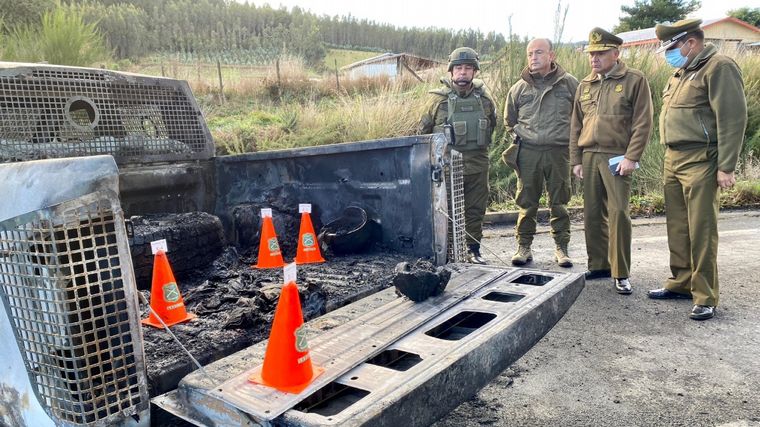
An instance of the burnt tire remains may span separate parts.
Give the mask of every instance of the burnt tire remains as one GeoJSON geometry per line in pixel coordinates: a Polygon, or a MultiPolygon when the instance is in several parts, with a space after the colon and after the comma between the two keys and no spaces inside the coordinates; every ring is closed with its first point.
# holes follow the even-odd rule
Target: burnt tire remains
{"type": "Polygon", "coordinates": [[[134,216],[130,219],[132,224],[133,232],[129,240],[131,255],[138,289],[150,289],[152,277],[153,257],[151,250],[151,241],[166,239],[168,250],[167,255],[176,278],[181,279],[196,270],[208,267],[221,253],[226,245],[223,227],[218,217],[204,212],[193,212],[180,214],[162,214],[139,216],[134,216]]]}

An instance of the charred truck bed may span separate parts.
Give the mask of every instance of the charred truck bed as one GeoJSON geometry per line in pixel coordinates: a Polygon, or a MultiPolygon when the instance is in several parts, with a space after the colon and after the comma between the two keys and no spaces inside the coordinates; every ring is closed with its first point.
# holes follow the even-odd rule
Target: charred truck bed
{"type": "MultiPolygon", "coordinates": [[[[449,148],[444,134],[417,136],[218,157],[208,128],[186,82],[94,69],[0,62],[0,189],[5,198],[0,211],[0,341],[14,353],[0,362],[2,403],[21,425],[149,425],[148,398],[170,391],[196,367],[165,330],[141,327],[138,319],[147,317],[147,306],[138,304],[138,291],[149,297],[153,262],[150,242],[164,238],[187,310],[198,318],[170,329],[201,364],[209,364],[266,339],[283,281],[282,269],[260,270],[251,267],[257,259],[263,208],[272,209],[275,230],[285,261],[294,259],[299,238],[300,204],[311,203],[314,228],[339,232],[319,237],[326,263],[299,265],[297,279],[304,316],[314,324],[320,316],[371,295],[392,285],[396,263],[424,258],[439,266],[464,259],[462,156],[449,148]],[[30,406],[9,396],[34,396],[30,406]]],[[[523,302],[514,304],[509,296],[487,314],[431,325],[443,309],[407,324],[404,332],[377,347],[377,354],[358,354],[353,366],[342,366],[343,374],[368,363],[425,365],[435,359],[401,345],[421,328],[439,335],[452,328],[483,326],[493,319],[515,325],[544,316],[536,327],[487,337],[494,342],[524,334],[508,357],[500,357],[487,374],[453,395],[452,404],[483,385],[487,375],[502,369],[539,339],[567,309],[583,284],[578,278],[546,276],[552,284],[542,296],[515,288],[523,302]],[[501,312],[507,302],[514,313],[501,312]]],[[[339,413],[357,415],[356,423],[381,420],[374,409],[358,409],[370,401],[391,402],[376,392],[377,386],[335,379],[294,404],[303,414],[318,411],[322,395],[350,388],[359,406],[331,403],[338,425],[347,422],[339,413]]],[[[460,303],[481,291],[466,279],[469,267],[462,265],[452,278],[462,286],[432,299],[446,302],[463,292],[460,303]]],[[[312,425],[331,419],[298,418],[288,406],[278,423],[312,425]]],[[[453,370],[466,370],[467,354],[490,358],[487,346],[474,352],[452,353],[462,357],[453,370]]],[[[376,300],[396,299],[387,306],[415,310],[388,290],[376,300]]],[[[511,274],[508,269],[484,268],[481,273],[501,277],[511,274]]],[[[321,330],[331,329],[338,316],[324,319],[321,330]]],[[[190,376],[183,390],[201,390],[190,376]]],[[[417,423],[440,416],[440,411],[418,417],[417,423]]],[[[231,404],[237,417],[245,405],[231,404]]],[[[192,421],[203,425],[207,413],[192,421]]],[[[419,382],[420,391],[435,383],[419,382]]],[[[478,305],[489,299],[478,294],[478,305]]]]}

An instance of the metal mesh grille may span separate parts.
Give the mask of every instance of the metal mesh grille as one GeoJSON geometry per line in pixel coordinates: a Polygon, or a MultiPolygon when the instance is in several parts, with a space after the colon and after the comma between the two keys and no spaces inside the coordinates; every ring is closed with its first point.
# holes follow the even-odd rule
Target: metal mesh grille
{"type": "Polygon", "coordinates": [[[4,71],[0,65],[0,162],[110,154],[120,163],[135,161],[156,161],[210,158],[213,154],[213,144],[201,114],[185,82],[137,76],[127,76],[99,70],[56,68],[42,69],[32,66],[4,71]]]}
{"type": "Polygon", "coordinates": [[[82,207],[81,199],[31,213],[0,223],[0,294],[12,325],[32,384],[40,401],[52,417],[65,424],[86,425],[97,421],[101,424],[135,414],[148,407],[148,395],[144,374],[141,338],[131,326],[127,298],[134,295],[126,290],[117,241],[116,221],[123,221],[121,214],[115,215],[107,199],[93,197],[82,207]]]}
{"type": "Polygon", "coordinates": [[[467,250],[465,235],[464,177],[464,166],[462,154],[452,150],[451,153],[451,166],[447,171],[446,180],[448,184],[448,201],[451,220],[448,227],[448,262],[461,262],[465,261],[467,250]]]}

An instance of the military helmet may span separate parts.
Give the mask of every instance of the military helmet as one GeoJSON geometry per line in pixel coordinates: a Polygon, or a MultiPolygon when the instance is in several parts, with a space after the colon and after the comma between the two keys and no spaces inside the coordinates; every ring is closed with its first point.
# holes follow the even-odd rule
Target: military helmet
{"type": "Polygon", "coordinates": [[[468,47],[460,47],[451,52],[449,59],[448,70],[450,73],[455,65],[466,64],[470,64],[474,66],[475,70],[480,70],[479,61],[479,56],[477,52],[473,49],[468,47]]]}

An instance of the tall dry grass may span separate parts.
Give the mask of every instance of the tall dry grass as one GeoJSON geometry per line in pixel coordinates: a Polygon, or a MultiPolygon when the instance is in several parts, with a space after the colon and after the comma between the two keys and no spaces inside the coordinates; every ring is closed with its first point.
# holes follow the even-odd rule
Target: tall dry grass
{"type": "MultiPolygon", "coordinates": [[[[673,70],[660,55],[654,54],[651,50],[634,49],[621,52],[621,59],[630,67],[640,70],[646,75],[650,85],[654,109],[653,134],[641,160],[641,168],[634,175],[632,190],[635,197],[662,194],[662,181],[664,148],[659,142],[658,118],[662,105],[661,94],[673,70]]],[[[760,157],[760,54],[748,52],[724,51],[722,52],[735,58],[743,72],[748,108],[748,123],[744,148],[738,168],[738,179],[743,180],[753,180],[752,168],[744,165],[751,165],[751,156],[760,157]]],[[[519,79],[519,72],[525,65],[524,50],[525,44],[513,43],[514,52],[504,56],[500,63],[491,65],[484,74],[484,78],[494,90],[499,100],[505,99],[510,86],[519,79]]],[[[492,146],[491,193],[492,201],[497,204],[514,206],[514,196],[516,189],[516,180],[512,171],[498,161],[499,155],[505,148],[505,144],[497,140],[503,136],[503,128],[496,128],[497,142],[492,146]]],[[[557,61],[568,72],[581,80],[590,72],[588,55],[571,48],[558,48],[557,53],[557,61]]],[[[575,195],[581,194],[581,186],[575,181],[573,187],[575,195]]]]}
{"type": "MultiPolygon", "coordinates": [[[[300,61],[281,61],[279,80],[273,67],[250,75],[228,80],[225,84],[226,104],[221,104],[217,86],[211,81],[190,79],[191,86],[200,101],[221,154],[289,148],[394,137],[413,134],[428,98],[427,91],[440,85],[438,79],[447,74],[445,67],[424,74],[424,83],[413,79],[368,78],[349,80],[342,76],[337,84],[334,74],[315,75],[307,70],[300,61]]],[[[672,70],[660,57],[647,50],[633,50],[624,53],[622,58],[628,66],[643,71],[649,80],[654,106],[654,133],[641,161],[642,168],[634,175],[633,193],[637,200],[652,197],[655,201],[661,192],[663,147],[659,142],[657,119],[661,106],[661,93],[672,70]]],[[[744,74],[749,111],[748,139],[738,171],[739,180],[758,180],[755,158],[760,157],[760,56],[745,53],[735,57],[744,74]]],[[[485,80],[497,100],[500,116],[507,93],[525,65],[524,43],[513,43],[513,51],[503,55],[500,61],[484,65],[479,77],[485,80]]],[[[491,161],[491,199],[494,204],[505,206],[513,205],[516,182],[513,172],[500,162],[500,155],[507,143],[503,138],[503,124],[499,122],[489,154],[491,161]]],[[[589,73],[588,56],[573,49],[561,48],[557,52],[557,60],[568,72],[581,79],[589,73]]],[[[573,186],[576,197],[582,192],[579,183],[574,182],[573,186]]]]}
{"type": "Polygon", "coordinates": [[[387,82],[372,88],[365,94],[348,95],[345,88],[338,90],[329,86],[312,89],[312,99],[301,102],[279,102],[270,98],[261,103],[254,103],[246,107],[249,111],[226,115],[223,111],[207,112],[208,124],[222,154],[236,154],[244,152],[290,148],[396,137],[414,134],[421,111],[419,89],[403,90],[408,82],[387,82]],[[316,95],[334,90],[334,96],[316,95]]]}

